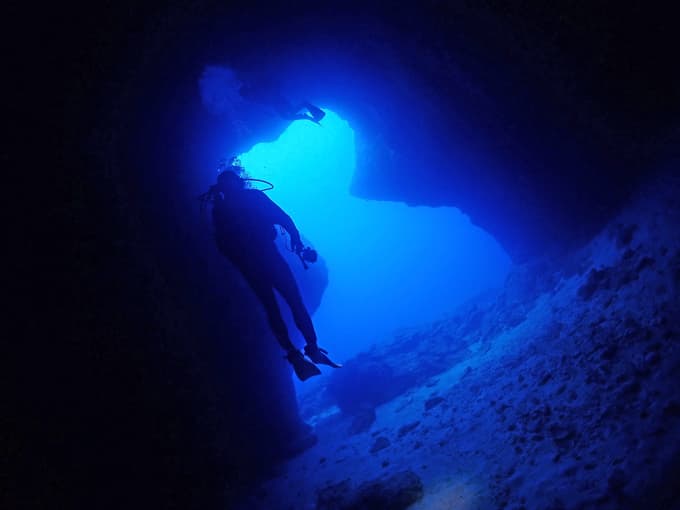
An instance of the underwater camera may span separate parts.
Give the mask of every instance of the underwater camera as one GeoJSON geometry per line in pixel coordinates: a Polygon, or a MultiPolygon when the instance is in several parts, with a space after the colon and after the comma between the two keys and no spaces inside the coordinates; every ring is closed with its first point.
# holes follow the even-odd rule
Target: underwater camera
{"type": "Polygon", "coordinates": [[[308,269],[307,262],[314,263],[318,260],[318,255],[317,251],[309,247],[306,247],[301,250],[298,253],[304,268],[308,269]]]}
{"type": "Polygon", "coordinates": [[[307,248],[302,249],[300,255],[303,260],[307,262],[315,263],[318,259],[318,255],[317,251],[309,247],[305,247],[307,248]]]}

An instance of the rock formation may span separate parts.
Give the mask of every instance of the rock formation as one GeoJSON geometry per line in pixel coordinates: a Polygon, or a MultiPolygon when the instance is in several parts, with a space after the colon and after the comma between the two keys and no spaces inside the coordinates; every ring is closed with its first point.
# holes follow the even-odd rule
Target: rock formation
{"type": "MultiPolygon", "coordinates": [[[[396,476],[400,470],[409,469],[421,480],[423,496],[408,509],[454,508],[495,509],[543,508],[562,509],[676,508],[679,502],[680,410],[676,384],[680,363],[677,341],[680,330],[680,247],[677,232],[680,216],[680,182],[676,173],[654,183],[583,248],[562,258],[518,267],[500,291],[475,299],[429,327],[401,332],[393,341],[358,356],[356,361],[379,358],[397,381],[408,373],[410,382],[372,400],[373,420],[360,431],[353,430],[357,412],[345,405],[345,396],[334,388],[335,378],[303,395],[302,414],[317,427],[319,444],[287,464],[283,476],[263,485],[259,502],[249,501],[244,508],[282,509],[295,508],[328,508],[326,498],[342,483],[345,501],[359,496],[356,489],[382,473],[383,477],[396,476]],[[441,366],[430,362],[432,358],[446,360],[441,366]]],[[[362,384],[370,385],[368,373],[362,384]]]]}

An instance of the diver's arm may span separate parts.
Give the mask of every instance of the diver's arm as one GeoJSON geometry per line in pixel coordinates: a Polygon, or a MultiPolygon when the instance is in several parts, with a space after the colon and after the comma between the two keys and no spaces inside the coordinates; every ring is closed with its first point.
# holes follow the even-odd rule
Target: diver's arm
{"type": "Polygon", "coordinates": [[[291,217],[286,213],[275,203],[268,197],[262,193],[260,196],[263,197],[266,201],[267,206],[270,211],[273,223],[277,224],[284,228],[287,231],[291,238],[291,244],[294,251],[296,252],[302,248],[302,243],[299,231],[298,230],[291,217]]]}
{"type": "Polygon", "coordinates": [[[293,250],[297,253],[303,247],[301,239],[299,232],[292,219],[282,210],[276,206],[280,210],[280,215],[277,220],[277,223],[283,227],[289,234],[291,238],[291,246],[293,250]]]}

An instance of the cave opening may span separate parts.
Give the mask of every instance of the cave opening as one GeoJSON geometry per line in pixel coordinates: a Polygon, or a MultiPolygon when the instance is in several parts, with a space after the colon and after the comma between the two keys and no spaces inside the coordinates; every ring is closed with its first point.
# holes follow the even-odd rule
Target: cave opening
{"type": "MultiPolygon", "coordinates": [[[[501,284],[510,267],[510,258],[496,240],[486,232],[472,224],[467,216],[454,207],[411,207],[399,202],[368,200],[352,195],[351,186],[356,166],[355,134],[350,124],[333,111],[325,109],[326,114],[320,124],[299,120],[291,123],[276,141],[257,144],[239,157],[250,176],[273,182],[274,188],[266,193],[293,218],[305,239],[319,252],[328,271],[328,281],[314,319],[320,342],[343,359],[352,356],[371,345],[389,339],[395,330],[435,320],[463,301],[485,290],[501,284]]],[[[305,296],[305,278],[299,283],[305,296]]]]}

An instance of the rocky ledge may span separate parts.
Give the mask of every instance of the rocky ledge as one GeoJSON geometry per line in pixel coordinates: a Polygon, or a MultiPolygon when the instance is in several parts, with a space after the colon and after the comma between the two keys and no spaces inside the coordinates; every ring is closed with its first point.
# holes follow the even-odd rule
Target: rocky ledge
{"type": "Polygon", "coordinates": [[[567,509],[676,508],[680,501],[680,397],[676,387],[680,370],[678,338],[680,331],[680,178],[666,175],[645,191],[588,245],[559,259],[537,261],[514,269],[503,288],[471,301],[429,327],[398,332],[391,342],[377,345],[348,362],[346,367],[307,389],[301,397],[302,413],[315,427],[320,443],[288,463],[280,477],[267,481],[245,506],[272,510],[384,508],[439,509],[567,509]]]}

